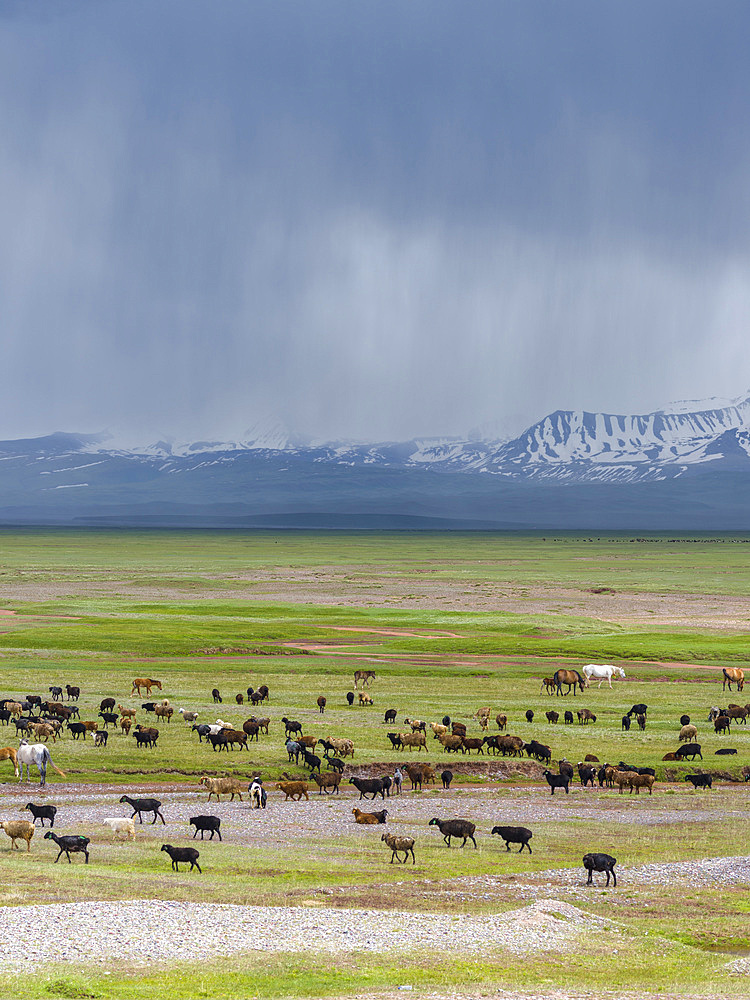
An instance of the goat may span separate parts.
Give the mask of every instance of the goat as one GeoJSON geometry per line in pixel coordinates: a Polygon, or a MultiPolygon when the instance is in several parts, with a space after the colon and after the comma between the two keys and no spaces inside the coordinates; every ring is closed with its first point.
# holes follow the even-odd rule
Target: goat
{"type": "Polygon", "coordinates": [[[464,839],[460,847],[464,848],[468,838],[472,840],[476,850],[477,845],[474,835],[476,829],[476,825],[470,821],[461,819],[443,820],[436,818],[432,818],[429,822],[429,826],[436,825],[443,835],[444,840],[450,848],[450,842],[452,837],[464,839]]]}
{"type": "Polygon", "coordinates": [[[609,886],[610,878],[611,874],[615,888],[617,884],[616,875],[614,869],[617,862],[615,858],[607,854],[599,853],[592,853],[584,855],[583,864],[588,873],[587,886],[593,883],[592,875],[594,871],[599,872],[606,872],[606,886],[609,886]]]}
{"type": "Polygon", "coordinates": [[[521,827],[496,826],[492,828],[491,835],[498,834],[506,844],[506,848],[509,853],[511,843],[520,843],[521,845],[518,853],[522,852],[524,847],[528,848],[529,853],[532,853],[529,841],[533,835],[531,830],[521,827]]]}
{"type": "Polygon", "coordinates": [[[24,808],[25,811],[31,811],[34,825],[37,819],[41,819],[41,826],[44,827],[44,820],[47,819],[50,821],[50,827],[54,827],[54,822],[57,809],[54,805],[37,805],[30,802],[24,808]]]}
{"type": "Polygon", "coordinates": [[[124,833],[126,837],[135,840],[135,827],[132,818],[117,817],[106,818],[101,822],[112,830],[113,840],[120,834],[124,833]]]}
{"type": "Polygon", "coordinates": [[[222,839],[220,828],[221,822],[221,818],[210,815],[200,815],[189,818],[189,824],[195,827],[193,839],[195,839],[199,830],[201,833],[201,840],[203,840],[205,831],[210,831],[210,840],[213,840],[214,833],[216,833],[220,842],[222,839]]]}
{"type": "Polygon", "coordinates": [[[172,845],[165,844],[161,846],[161,851],[168,853],[172,862],[171,866],[173,871],[179,872],[179,862],[190,863],[190,872],[195,866],[201,874],[202,870],[198,862],[199,852],[197,849],[188,847],[184,848],[173,847],[172,845]]]}
{"type": "Polygon", "coordinates": [[[56,843],[59,849],[59,853],[54,863],[58,862],[64,852],[70,865],[71,862],[70,853],[83,853],[85,857],[85,863],[89,864],[89,857],[88,846],[91,840],[85,836],[77,835],[71,835],[57,836],[52,830],[45,832],[44,839],[51,839],[56,843]]]}
{"type": "Polygon", "coordinates": [[[384,833],[381,837],[381,841],[385,843],[392,851],[391,865],[394,863],[394,857],[398,863],[398,854],[404,853],[403,864],[407,863],[410,852],[415,865],[414,846],[415,842],[413,838],[405,837],[398,837],[388,833],[384,833]]]}
{"type": "Polygon", "coordinates": [[[165,821],[161,811],[161,807],[162,803],[158,800],[150,798],[134,799],[126,795],[122,795],[119,801],[122,803],[127,803],[133,809],[132,820],[137,815],[139,819],[139,823],[143,824],[142,813],[153,813],[154,817],[151,826],[156,823],[157,818],[161,818],[163,825],[165,825],[165,821]]]}

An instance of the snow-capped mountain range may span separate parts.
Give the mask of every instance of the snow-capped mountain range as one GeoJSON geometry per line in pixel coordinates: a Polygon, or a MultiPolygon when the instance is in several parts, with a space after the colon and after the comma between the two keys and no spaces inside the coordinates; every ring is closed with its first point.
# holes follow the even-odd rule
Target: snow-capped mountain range
{"type": "MultiPolygon", "coordinates": [[[[555,411],[512,439],[424,438],[401,442],[368,443],[307,441],[277,423],[254,426],[235,441],[157,442],[143,446],[126,445],[105,435],[55,433],[46,437],[0,442],[0,521],[32,519],[42,523],[61,518],[102,516],[127,519],[133,510],[158,512],[168,519],[177,510],[198,511],[209,524],[220,509],[232,517],[270,516],[279,511],[331,511],[334,525],[339,512],[409,512],[409,516],[476,518],[492,524],[499,508],[526,523],[534,510],[543,523],[573,497],[570,488],[590,489],[596,485],[617,488],[673,483],[670,504],[690,494],[696,515],[711,505],[711,485],[721,472],[750,487],[750,393],[738,398],[680,402],[648,414],[622,415],[581,411],[555,411]]],[[[745,512],[735,488],[733,511],[745,512]]]]}

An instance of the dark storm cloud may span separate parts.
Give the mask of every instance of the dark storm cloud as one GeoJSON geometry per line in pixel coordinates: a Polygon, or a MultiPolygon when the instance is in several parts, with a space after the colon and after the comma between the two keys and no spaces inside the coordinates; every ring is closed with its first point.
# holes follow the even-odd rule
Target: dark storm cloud
{"type": "Polygon", "coordinates": [[[0,295],[5,375],[0,436],[110,427],[134,437],[236,435],[261,415],[274,414],[312,435],[376,438],[455,432],[486,423],[514,429],[558,406],[645,410],[677,396],[737,393],[750,384],[745,346],[750,300],[745,278],[748,252],[747,10],[743,4],[663,3],[333,3],[51,2],[0,5],[0,295]]]}

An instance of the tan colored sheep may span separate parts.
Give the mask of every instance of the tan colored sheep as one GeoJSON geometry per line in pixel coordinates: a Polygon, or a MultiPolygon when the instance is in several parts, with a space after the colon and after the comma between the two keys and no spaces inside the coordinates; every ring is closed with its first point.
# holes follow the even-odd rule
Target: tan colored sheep
{"type": "Polygon", "coordinates": [[[0,826],[11,840],[11,850],[15,848],[20,850],[16,844],[16,840],[21,839],[25,840],[27,844],[27,852],[30,852],[30,843],[34,833],[34,824],[26,820],[12,820],[0,822],[0,826]]]}
{"type": "Polygon", "coordinates": [[[305,799],[309,801],[308,786],[307,782],[301,781],[280,781],[275,784],[276,789],[283,791],[286,797],[285,801],[291,798],[294,801],[301,801],[303,794],[305,799]]]}
{"type": "Polygon", "coordinates": [[[219,778],[205,776],[201,778],[199,783],[207,788],[209,792],[208,802],[215,795],[220,802],[220,794],[226,794],[232,795],[230,801],[234,799],[236,794],[242,802],[242,792],[244,784],[232,777],[225,777],[219,778]]]}

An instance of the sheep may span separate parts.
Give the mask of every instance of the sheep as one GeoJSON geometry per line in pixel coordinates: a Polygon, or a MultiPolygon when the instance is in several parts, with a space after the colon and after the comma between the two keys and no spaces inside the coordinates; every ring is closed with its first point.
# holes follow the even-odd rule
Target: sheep
{"type": "Polygon", "coordinates": [[[113,836],[113,840],[117,838],[119,834],[125,833],[125,839],[135,840],[135,825],[132,818],[119,817],[103,818],[102,823],[111,829],[113,836]]]}
{"type": "Polygon", "coordinates": [[[577,712],[577,716],[580,724],[586,725],[590,722],[596,722],[596,715],[587,709],[582,709],[577,712]]]}
{"type": "Polygon", "coordinates": [[[702,748],[700,744],[696,743],[690,743],[680,746],[675,752],[677,757],[681,760],[688,758],[693,759],[698,755],[702,761],[702,748]]]}
{"type": "Polygon", "coordinates": [[[144,746],[154,748],[159,735],[159,730],[154,728],[147,728],[137,724],[134,730],[133,734],[136,741],[136,747],[144,746]]]}
{"type": "Polygon", "coordinates": [[[507,726],[507,715],[503,713],[499,713],[496,717],[495,721],[498,727],[499,731],[504,731],[507,726]]]}
{"type": "Polygon", "coordinates": [[[321,695],[317,699],[317,704],[321,715],[324,713],[327,702],[326,697],[321,695]]]}
{"type": "Polygon", "coordinates": [[[351,810],[355,818],[355,822],[362,825],[370,825],[385,824],[388,813],[386,809],[372,813],[367,813],[360,811],[356,806],[351,810]]]}
{"type": "Polygon", "coordinates": [[[463,737],[467,735],[467,728],[465,724],[457,722],[453,722],[451,725],[451,731],[453,735],[459,735],[463,737]]]}
{"type": "Polygon", "coordinates": [[[387,737],[391,743],[394,749],[400,749],[402,744],[400,734],[393,732],[388,732],[387,737]]]}
{"type": "Polygon", "coordinates": [[[295,720],[290,720],[285,716],[280,719],[285,725],[285,736],[288,737],[293,734],[302,734],[302,724],[295,720]]]}
{"type": "Polygon", "coordinates": [[[448,790],[453,779],[453,772],[447,769],[441,772],[441,777],[442,785],[443,789],[448,790]]]}
{"type": "Polygon", "coordinates": [[[123,735],[127,737],[129,735],[132,724],[133,721],[131,717],[122,717],[119,722],[123,735]]]}
{"type": "Polygon", "coordinates": [[[64,852],[70,865],[71,862],[70,853],[83,853],[85,856],[85,863],[89,864],[89,856],[88,847],[90,839],[81,835],[70,835],[58,836],[52,831],[47,831],[44,836],[45,840],[49,839],[54,840],[60,850],[54,863],[58,862],[64,852]]]}
{"type": "Polygon", "coordinates": [[[551,724],[556,724],[559,720],[559,713],[553,710],[545,712],[547,720],[551,724]]]}
{"type": "Polygon", "coordinates": [[[418,732],[412,733],[403,733],[399,734],[401,738],[401,746],[402,752],[408,745],[410,754],[413,747],[417,747],[417,752],[422,749],[426,750],[426,738],[424,733],[418,732]]]}
{"type": "Polygon", "coordinates": [[[248,787],[248,792],[252,808],[257,809],[265,809],[267,805],[267,793],[262,783],[262,779],[256,775],[248,787]]]}
{"type": "Polygon", "coordinates": [[[686,714],[683,714],[680,718],[680,725],[683,726],[689,725],[691,720],[690,721],[690,716],[686,714]]]}
{"type": "Polygon", "coordinates": [[[642,714],[645,715],[647,714],[647,705],[643,703],[634,704],[627,714],[630,716],[642,714]]]}
{"type": "Polygon", "coordinates": [[[533,710],[528,709],[525,713],[525,715],[527,722],[531,723],[533,722],[534,714],[533,710]]]}
{"type": "Polygon", "coordinates": [[[697,737],[697,728],[693,725],[686,724],[680,729],[679,738],[679,742],[691,742],[697,737]]]}
{"type": "Polygon", "coordinates": [[[199,784],[205,786],[209,792],[208,801],[210,801],[214,794],[219,802],[221,794],[229,794],[231,802],[234,798],[236,794],[242,802],[242,792],[243,786],[238,779],[230,777],[215,777],[203,776],[200,780],[199,784]]]}
{"type": "Polygon", "coordinates": [[[80,696],[80,687],[67,684],[65,687],[68,699],[69,700],[73,700],[77,701],[80,696]]]}
{"type": "Polygon", "coordinates": [[[384,724],[394,724],[397,716],[397,710],[392,708],[387,710],[384,714],[384,724]]]}
{"type": "Polygon", "coordinates": [[[712,776],[709,774],[699,774],[695,775],[685,775],[685,781],[691,782],[696,792],[700,787],[711,788],[712,786],[712,776]]]}
{"type": "Polygon", "coordinates": [[[314,771],[311,776],[319,788],[319,794],[325,793],[328,794],[331,789],[335,794],[339,794],[339,787],[342,776],[340,772],[328,772],[324,775],[320,774],[315,775],[314,771]]]}
{"type": "Polygon", "coordinates": [[[566,794],[569,794],[569,787],[570,777],[562,774],[556,775],[552,774],[549,770],[544,770],[544,776],[550,787],[551,793],[553,796],[555,792],[555,788],[564,788],[566,794]]]}
{"type": "Polygon", "coordinates": [[[185,722],[194,722],[199,717],[199,712],[187,711],[181,707],[178,711],[182,716],[185,722]]]}
{"type": "Polygon", "coordinates": [[[24,807],[24,811],[31,811],[34,825],[37,819],[41,819],[41,826],[44,827],[44,820],[47,819],[50,821],[50,827],[53,827],[57,809],[54,805],[38,805],[30,802],[24,807]]]}
{"type": "Polygon", "coordinates": [[[102,700],[99,707],[100,711],[100,715],[103,712],[109,712],[115,707],[116,703],[116,698],[109,697],[102,700]]]}
{"type": "Polygon", "coordinates": [[[214,704],[218,703],[222,703],[222,698],[218,689],[214,688],[211,692],[214,704]]]}
{"type": "Polygon", "coordinates": [[[617,785],[619,789],[619,794],[623,794],[624,788],[629,786],[630,782],[631,772],[621,771],[613,768],[612,778],[613,786],[617,785]]]}
{"type": "Polygon", "coordinates": [[[640,787],[647,787],[651,796],[652,790],[655,779],[653,775],[647,774],[631,774],[628,783],[631,789],[630,794],[632,795],[634,788],[637,795],[639,793],[640,787]]]}
{"type": "Polygon", "coordinates": [[[596,770],[593,766],[579,762],[577,765],[579,776],[581,783],[585,787],[590,782],[591,786],[594,787],[594,779],[596,774],[596,770]]]}
{"type": "Polygon", "coordinates": [[[309,801],[308,788],[308,784],[304,781],[280,781],[275,784],[275,789],[285,792],[285,801],[291,798],[294,801],[301,801],[303,794],[305,799],[309,801]]]}
{"type": "Polygon", "coordinates": [[[359,692],[358,699],[359,697],[359,705],[364,706],[373,705],[373,701],[372,696],[367,693],[359,692]]]}
{"type": "Polygon", "coordinates": [[[372,778],[370,779],[355,777],[349,778],[349,783],[354,785],[360,792],[359,799],[361,800],[371,793],[373,801],[379,793],[384,800],[385,795],[385,788],[382,778],[372,778]]]}
{"type": "Polygon", "coordinates": [[[731,748],[723,748],[715,751],[714,752],[715,755],[736,755],[738,750],[731,748]]]}
{"type": "Polygon", "coordinates": [[[11,840],[11,850],[17,849],[16,840],[21,839],[25,840],[27,844],[27,852],[30,852],[30,843],[33,836],[35,828],[33,823],[26,820],[11,820],[0,822],[0,827],[11,840]]]}
{"type": "Polygon", "coordinates": [[[347,702],[350,707],[354,704],[355,696],[354,692],[349,691],[351,692],[347,692],[346,697],[347,702]]]}
{"type": "Polygon", "coordinates": [[[522,852],[524,847],[528,848],[529,853],[532,853],[529,841],[533,835],[531,830],[521,827],[496,826],[492,828],[491,835],[497,834],[505,841],[507,852],[510,852],[510,843],[520,843],[521,845],[518,853],[522,852]]]}
{"type": "Polygon", "coordinates": [[[392,855],[390,863],[394,864],[394,858],[398,861],[398,854],[404,853],[403,864],[407,863],[410,852],[415,865],[414,846],[415,842],[413,838],[405,837],[398,837],[388,833],[384,833],[381,837],[381,841],[385,843],[392,851],[392,855]]]}
{"type": "Polygon", "coordinates": [[[426,733],[426,722],[422,720],[416,719],[409,719],[408,717],[404,717],[404,724],[407,724],[411,726],[411,732],[421,732],[426,733]]]}
{"type": "Polygon", "coordinates": [[[636,716],[636,720],[639,728],[641,731],[645,731],[647,719],[645,713],[641,713],[636,716]]]}
{"type": "Polygon", "coordinates": [[[606,886],[609,886],[610,874],[611,874],[615,888],[617,884],[616,875],[614,869],[617,862],[615,858],[607,854],[599,853],[590,853],[583,856],[583,865],[588,873],[587,886],[593,883],[592,875],[594,871],[599,872],[606,872],[606,886]]]}
{"type": "MultiPolygon", "coordinates": [[[[126,708],[118,703],[117,707],[121,717],[126,717],[135,718],[136,714],[136,709],[132,708],[126,708]]],[[[181,712],[184,710],[180,710],[181,712]]]]}
{"type": "Polygon", "coordinates": [[[457,752],[463,748],[463,737],[459,735],[450,735],[446,733],[444,736],[439,737],[439,741],[444,748],[444,752],[457,752]]]}
{"type": "Polygon", "coordinates": [[[199,830],[201,833],[201,840],[203,840],[205,831],[210,831],[210,840],[213,840],[215,832],[218,836],[219,841],[223,841],[220,829],[221,822],[221,818],[211,815],[200,815],[189,818],[189,824],[195,827],[193,839],[195,839],[199,830]]]}
{"type": "Polygon", "coordinates": [[[179,872],[179,862],[190,863],[190,872],[194,867],[198,869],[199,873],[203,872],[198,862],[199,852],[197,849],[188,847],[184,848],[173,847],[172,845],[165,844],[161,846],[161,851],[168,853],[172,862],[171,866],[173,871],[179,872]]]}
{"type": "Polygon", "coordinates": [[[567,725],[573,724],[574,720],[572,710],[566,710],[564,714],[564,723],[567,725]]]}
{"type": "Polygon", "coordinates": [[[471,839],[476,850],[477,845],[474,835],[476,829],[476,825],[469,821],[461,819],[443,820],[436,818],[432,818],[429,822],[429,826],[436,825],[443,835],[444,840],[450,848],[450,841],[452,837],[459,838],[464,838],[461,847],[465,847],[467,839],[471,839]]]}
{"type": "Polygon", "coordinates": [[[163,825],[165,825],[165,821],[161,811],[161,807],[162,803],[158,800],[151,798],[134,799],[126,795],[122,795],[119,801],[122,803],[127,803],[133,810],[132,819],[138,814],[139,823],[143,824],[142,813],[153,813],[154,817],[151,826],[156,823],[157,817],[162,820],[163,825]]]}
{"type": "Polygon", "coordinates": [[[108,739],[108,733],[105,731],[99,731],[94,734],[94,746],[99,747],[106,746],[108,739]]]}
{"type": "Polygon", "coordinates": [[[435,723],[430,723],[430,727],[433,733],[434,739],[437,739],[441,736],[447,734],[447,726],[441,724],[435,723]]]}
{"type": "Polygon", "coordinates": [[[241,705],[245,704],[244,703],[244,695],[243,693],[239,693],[235,695],[235,698],[236,704],[241,705]]]}
{"type": "Polygon", "coordinates": [[[731,721],[729,717],[724,715],[719,715],[714,721],[715,733],[719,734],[725,731],[729,734],[731,734],[730,723],[731,721]]]}
{"type": "Polygon", "coordinates": [[[476,738],[462,737],[462,745],[461,749],[462,753],[470,753],[474,748],[480,754],[484,755],[483,747],[485,742],[485,738],[476,738]]]}
{"type": "Polygon", "coordinates": [[[154,714],[159,718],[165,719],[167,723],[170,723],[174,711],[171,705],[167,704],[162,704],[160,705],[156,705],[154,709],[154,714]]]}
{"type": "Polygon", "coordinates": [[[321,774],[321,758],[314,754],[308,752],[302,747],[303,765],[310,768],[311,774],[317,769],[318,773],[321,774]]]}

